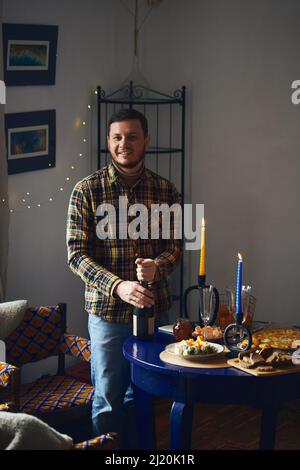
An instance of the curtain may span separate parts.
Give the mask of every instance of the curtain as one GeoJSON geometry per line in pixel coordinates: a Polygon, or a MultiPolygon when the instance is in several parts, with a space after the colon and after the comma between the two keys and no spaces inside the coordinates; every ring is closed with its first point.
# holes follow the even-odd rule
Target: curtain
{"type": "MultiPolygon", "coordinates": [[[[4,122],[4,105],[0,103],[0,302],[3,302],[5,298],[6,278],[8,255],[8,227],[9,221],[8,198],[8,184],[7,167],[5,145],[4,122]]],[[[3,80],[3,68],[2,63],[3,59],[2,38],[2,22],[3,0],[0,0],[0,79],[3,80]]]]}

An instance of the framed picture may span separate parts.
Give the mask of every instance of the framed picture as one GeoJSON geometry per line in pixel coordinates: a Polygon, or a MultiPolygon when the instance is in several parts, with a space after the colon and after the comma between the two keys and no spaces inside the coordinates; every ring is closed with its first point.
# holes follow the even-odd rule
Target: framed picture
{"type": "Polygon", "coordinates": [[[4,79],[6,86],[37,85],[55,85],[56,62],[58,26],[19,24],[3,23],[2,27],[3,41],[3,55],[4,79]]]}
{"type": "Polygon", "coordinates": [[[56,119],[55,110],[5,114],[5,127],[7,152],[8,170],[8,174],[12,174],[55,167],[56,141],[56,119]]]}

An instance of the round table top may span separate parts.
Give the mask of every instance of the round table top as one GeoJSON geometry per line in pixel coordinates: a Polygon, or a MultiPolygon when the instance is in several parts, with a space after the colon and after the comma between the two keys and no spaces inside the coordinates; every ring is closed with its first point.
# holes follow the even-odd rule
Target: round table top
{"type": "Polygon", "coordinates": [[[206,368],[197,368],[174,365],[164,362],[160,358],[160,354],[165,348],[167,344],[174,343],[174,339],[172,335],[157,333],[151,341],[137,339],[132,336],[126,340],[123,346],[124,357],[132,364],[132,377],[133,383],[149,393],[165,396],[174,396],[180,392],[182,396],[195,400],[203,399],[213,401],[230,402],[234,403],[266,400],[273,399],[278,401],[300,398],[300,373],[291,373],[287,374],[257,377],[233,367],[209,368],[206,363],[206,368]]]}
{"type": "Polygon", "coordinates": [[[165,362],[160,359],[160,354],[165,348],[167,344],[174,343],[175,341],[173,336],[168,334],[158,333],[150,340],[140,340],[133,336],[126,340],[123,347],[124,355],[130,362],[150,370],[169,375],[185,374],[187,376],[211,375],[216,376],[233,376],[238,377],[253,378],[253,376],[233,367],[215,368],[207,368],[207,362],[205,368],[198,368],[173,365],[165,362]]]}

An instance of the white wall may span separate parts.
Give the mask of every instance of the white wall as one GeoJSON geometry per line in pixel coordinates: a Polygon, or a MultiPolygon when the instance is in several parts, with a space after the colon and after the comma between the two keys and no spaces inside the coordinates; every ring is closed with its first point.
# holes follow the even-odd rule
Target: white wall
{"type": "Polygon", "coordinates": [[[39,209],[24,210],[11,216],[7,300],[22,298],[28,299],[30,305],[53,304],[60,301],[68,302],[68,330],[84,336],[87,334],[87,314],[84,309],[84,287],[82,281],[70,271],[66,261],[65,228],[68,202],[71,190],[76,182],[92,172],[88,144],[87,158],[78,160],[78,153],[85,149],[82,139],[85,135],[83,128],[77,126],[83,119],[87,121],[87,137],[90,137],[88,104],[91,97],[91,91],[99,84],[109,91],[114,90],[130,71],[129,58],[131,38],[126,29],[130,24],[129,15],[118,1],[96,0],[87,0],[83,2],[79,0],[29,0],[25,2],[21,0],[4,0],[4,22],[59,25],[56,82],[55,86],[8,87],[6,112],[17,112],[50,109],[56,109],[56,168],[8,176],[11,207],[29,191],[31,200],[36,203],[54,194],[54,201],[43,206],[39,209]],[[58,191],[67,176],[72,176],[70,183],[62,194],[58,191]],[[69,167],[77,160],[76,169],[72,171],[69,167]]]}
{"type": "MultiPolygon", "coordinates": [[[[299,322],[298,293],[300,256],[299,249],[300,222],[299,203],[300,142],[299,138],[300,108],[291,104],[291,82],[300,77],[300,42],[299,25],[300,3],[296,0],[191,0],[181,1],[165,0],[152,20],[156,25],[154,35],[150,24],[146,25],[146,46],[147,60],[144,71],[155,87],[171,89],[186,83],[188,96],[188,163],[190,175],[190,200],[194,203],[204,203],[207,222],[207,279],[221,289],[235,283],[235,254],[241,250],[245,259],[245,283],[252,285],[257,299],[257,317],[268,320],[299,322]]],[[[190,282],[195,284],[198,266],[198,258],[191,255],[190,282]]]]}
{"type": "MultiPolygon", "coordinates": [[[[252,285],[258,301],[257,319],[298,321],[297,298],[299,255],[298,245],[300,224],[298,205],[299,193],[298,184],[300,143],[298,136],[300,108],[291,104],[291,82],[300,77],[300,46],[298,22],[300,3],[295,0],[165,0],[152,13],[141,34],[142,71],[154,88],[167,92],[186,84],[188,93],[187,136],[187,202],[204,203],[207,222],[207,279],[221,290],[235,284],[235,254],[241,250],[245,259],[245,283],[252,285]]],[[[54,187],[59,187],[81,148],[82,129],[75,128],[77,120],[86,117],[86,107],[91,89],[98,84],[111,91],[128,75],[131,64],[131,20],[119,1],[27,0],[4,0],[4,21],[59,25],[57,78],[55,87],[9,88],[7,112],[27,111],[55,108],[57,112],[57,165],[55,169],[9,176],[9,187],[12,203],[29,189],[35,202],[42,194],[49,195],[54,187]]],[[[86,315],[84,311],[82,282],[71,273],[66,263],[65,236],[65,221],[69,191],[65,191],[53,202],[39,212],[26,211],[11,218],[8,292],[8,298],[28,298],[31,304],[67,302],[69,307],[69,329],[86,335],[86,315]]],[[[195,283],[198,269],[198,254],[187,255],[191,264],[186,269],[185,284],[195,283]]],[[[90,161],[85,161],[78,166],[71,185],[90,172],[90,161]]]]}

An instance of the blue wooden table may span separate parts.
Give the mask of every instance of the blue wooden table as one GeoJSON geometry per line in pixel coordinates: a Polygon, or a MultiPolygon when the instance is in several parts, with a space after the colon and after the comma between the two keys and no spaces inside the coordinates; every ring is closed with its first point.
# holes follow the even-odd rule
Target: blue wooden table
{"type": "Polygon", "coordinates": [[[133,383],[137,410],[137,419],[139,442],[140,449],[156,449],[153,403],[153,396],[157,396],[167,398],[173,401],[170,416],[170,449],[191,449],[191,441],[193,409],[193,403],[245,404],[261,407],[260,449],[274,449],[277,417],[281,404],[285,401],[300,398],[300,373],[263,377],[256,377],[232,367],[228,368],[194,368],[177,366],[165,363],[160,360],[159,356],[167,344],[175,341],[172,336],[163,334],[156,334],[154,340],[148,341],[139,340],[134,337],[129,338],[124,344],[123,351],[131,366],[131,379],[133,383]]]}

